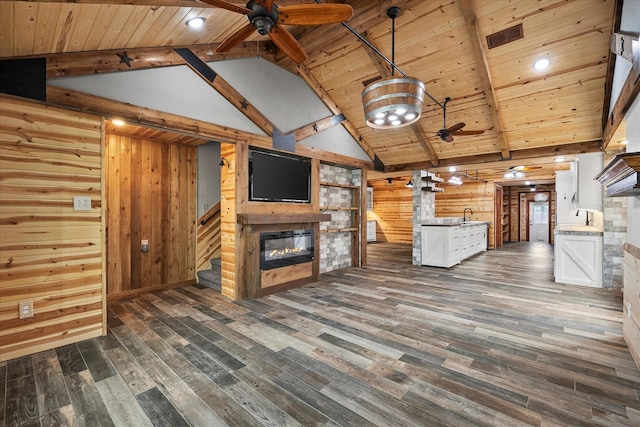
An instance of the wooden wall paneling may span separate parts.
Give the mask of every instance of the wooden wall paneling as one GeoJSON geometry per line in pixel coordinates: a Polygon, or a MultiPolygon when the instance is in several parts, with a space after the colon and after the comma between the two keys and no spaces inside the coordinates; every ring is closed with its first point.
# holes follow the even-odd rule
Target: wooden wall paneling
{"type": "Polygon", "coordinates": [[[108,284],[109,298],[144,291],[154,288],[171,286],[187,282],[195,282],[196,244],[195,169],[195,148],[154,141],[141,137],[107,134],[109,155],[108,166],[109,185],[106,197],[108,210],[107,227],[109,231],[107,242],[107,256],[109,268],[108,284]],[[142,240],[148,240],[148,252],[142,253],[142,240]]]}
{"type": "Polygon", "coordinates": [[[131,138],[123,137],[119,137],[119,144],[115,145],[119,151],[116,152],[118,159],[118,173],[114,174],[118,181],[113,183],[112,189],[117,192],[115,201],[118,205],[118,209],[114,211],[118,218],[118,228],[114,229],[112,235],[117,233],[119,242],[118,255],[117,262],[120,266],[120,289],[130,289],[132,281],[131,274],[131,269],[132,261],[131,256],[133,248],[131,233],[132,207],[131,200],[132,196],[131,179],[119,179],[122,177],[130,177],[132,168],[131,161],[131,138]]]}
{"type": "Polygon", "coordinates": [[[632,244],[626,243],[624,249],[624,286],[623,303],[624,307],[623,324],[623,335],[637,366],[640,368],[640,248],[636,247],[632,244]]]}
{"type": "MultiPolygon", "coordinates": [[[[184,189],[180,187],[183,180],[181,173],[183,172],[180,167],[182,165],[181,158],[182,151],[180,145],[172,144],[170,147],[170,165],[169,196],[171,202],[169,205],[169,216],[172,220],[168,236],[169,242],[168,255],[168,262],[170,266],[175,266],[182,262],[182,258],[183,253],[179,250],[182,246],[183,232],[179,227],[179,220],[181,212],[181,206],[179,202],[181,193],[184,189]]],[[[174,268],[170,268],[169,273],[169,282],[177,282],[179,279],[179,269],[174,268]]],[[[210,268],[210,264],[209,266],[205,268],[210,268]]]]}
{"type": "Polygon", "coordinates": [[[361,213],[360,218],[359,247],[360,259],[359,266],[367,266],[367,221],[368,217],[367,206],[367,189],[368,185],[367,174],[367,169],[360,169],[361,173],[361,184],[359,205],[359,209],[361,213]]]}
{"type": "Polygon", "coordinates": [[[3,176],[0,186],[0,361],[6,360],[101,335],[104,330],[104,282],[102,210],[102,121],[99,117],[67,111],[0,95],[0,114],[2,125],[0,129],[0,166],[3,176]],[[91,211],[73,211],[73,195],[90,196],[91,211]],[[22,301],[33,301],[33,318],[18,319],[18,304],[22,301]]]}
{"type": "MultiPolygon", "coordinates": [[[[164,212],[163,205],[169,205],[170,200],[163,200],[162,193],[162,156],[166,145],[162,144],[153,145],[150,155],[149,184],[151,195],[149,206],[149,219],[148,223],[149,251],[148,257],[150,272],[151,283],[158,284],[163,284],[162,267],[164,263],[162,258],[164,250],[165,244],[163,237],[163,231],[166,225],[163,216],[164,212]]],[[[183,199],[187,199],[188,193],[185,193],[183,199]]]]}
{"type": "Polygon", "coordinates": [[[242,250],[246,245],[246,239],[241,238],[245,233],[241,225],[237,224],[237,214],[244,213],[248,210],[247,201],[248,196],[244,190],[238,191],[236,189],[247,189],[248,181],[247,169],[248,165],[248,150],[245,144],[237,144],[221,143],[221,157],[229,160],[229,166],[221,169],[221,274],[221,293],[232,299],[242,299],[241,286],[243,282],[245,267],[245,256],[242,250]]]}
{"type": "Polygon", "coordinates": [[[138,289],[144,286],[151,286],[153,279],[151,272],[152,259],[154,252],[155,242],[151,233],[150,221],[151,219],[153,193],[151,173],[152,163],[152,142],[148,140],[135,138],[135,143],[141,144],[140,155],[141,167],[140,171],[141,175],[138,188],[135,194],[138,202],[138,209],[137,213],[140,230],[138,243],[137,247],[132,247],[132,253],[136,253],[140,254],[140,276],[138,281],[132,283],[131,289],[138,289]],[[141,244],[142,240],[147,240],[149,245],[147,253],[141,253],[141,244]]]}
{"type": "Polygon", "coordinates": [[[502,186],[495,184],[495,196],[494,203],[495,207],[494,232],[494,244],[496,248],[502,246],[504,238],[503,229],[503,222],[508,218],[504,218],[503,211],[505,208],[503,205],[504,194],[504,190],[502,186]]]}
{"type": "Polygon", "coordinates": [[[184,146],[183,149],[187,153],[187,157],[189,184],[190,182],[188,196],[189,200],[188,209],[188,216],[190,225],[187,230],[187,234],[189,241],[187,245],[188,272],[188,276],[195,279],[196,275],[195,261],[197,256],[197,225],[196,221],[197,217],[197,149],[184,146]]]}
{"type": "Polygon", "coordinates": [[[448,185],[444,187],[444,192],[436,193],[436,217],[462,217],[464,208],[468,207],[473,210],[472,220],[486,221],[490,223],[488,247],[495,248],[495,229],[494,214],[495,208],[494,204],[495,190],[493,181],[484,182],[480,181],[474,181],[470,182],[465,180],[462,186],[458,186],[448,185]]]}
{"type": "Polygon", "coordinates": [[[131,194],[136,194],[128,202],[131,215],[130,244],[127,250],[126,256],[130,257],[130,280],[126,286],[111,294],[116,294],[123,291],[137,289],[142,281],[143,261],[143,254],[141,252],[141,242],[143,238],[143,193],[145,187],[143,183],[143,164],[142,141],[133,144],[133,138],[128,138],[130,143],[129,152],[130,152],[131,172],[130,184],[131,188],[131,194]]]}

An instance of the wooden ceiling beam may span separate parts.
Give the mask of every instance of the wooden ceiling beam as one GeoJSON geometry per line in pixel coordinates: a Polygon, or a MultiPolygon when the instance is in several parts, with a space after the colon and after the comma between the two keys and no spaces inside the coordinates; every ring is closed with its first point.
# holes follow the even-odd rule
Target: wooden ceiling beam
{"type": "Polygon", "coordinates": [[[187,64],[203,81],[209,85],[221,95],[241,113],[270,137],[274,135],[274,126],[272,122],[254,106],[230,84],[214,71],[201,59],[188,48],[175,49],[178,54],[184,58],[187,64]]]}
{"type": "Polygon", "coordinates": [[[552,146],[543,147],[511,151],[511,159],[503,159],[500,153],[492,153],[488,154],[454,158],[441,159],[435,168],[428,162],[420,162],[394,165],[386,168],[384,172],[392,172],[406,170],[415,170],[426,169],[443,171],[452,166],[462,169],[467,168],[474,169],[478,169],[502,167],[510,165],[518,165],[524,163],[530,166],[539,164],[543,158],[547,158],[551,159],[555,157],[572,155],[595,152],[600,152],[602,140],[597,140],[552,146]]]}
{"type": "Polygon", "coordinates": [[[473,4],[473,0],[461,0],[459,6],[464,17],[465,24],[473,53],[476,61],[478,74],[481,80],[486,99],[491,112],[495,131],[497,135],[500,149],[500,153],[503,159],[508,159],[510,156],[510,151],[500,113],[498,109],[494,90],[487,60],[480,37],[480,33],[477,25],[475,11],[473,4]]]}
{"type": "Polygon", "coordinates": [[[347,119],[343,114],[336,114],[316,121],[307,125],[301,127],[289,133],[289,134],[294,133],[295,135],[296,143],[318,133],[333,127],[342,123],[347,119]]]}
{"type": "Polygon", "coordinates": [[[131,0],[28,0],[29,2],[60,3],[85,4],[99,4],[122,5],[130,5],[134,4],[140,6],[167,7],[187,7],[192,8],[197,5],[197,7],[210,8],[216,7],[202,2],[196,2],[192,0],[136,0],[132,2],[131,0]]]}
{"type": "MultiPolygon", "coordinates": [[[[173,50],[188,47],[186,46],[108,50],[83,52],[51,54],[46,55],[47,63],[47,78],[77,76],[155,68],[179,65],[186,65],[184,59],[173,50]],[[130,59],[128,63],[119,56],[125,54],[130,59]]],[[[215,61],[231,59],[240,59],[256,56],[256,42],[243,42],[229,52],[219,53],[215,51],[219,43],[188,46],[198,57],[202,58],[206,61],[215,61]]],[[[275,56],[266,50],[265,43],[260,43],[260,55],[268,58],[275,56]]]]}

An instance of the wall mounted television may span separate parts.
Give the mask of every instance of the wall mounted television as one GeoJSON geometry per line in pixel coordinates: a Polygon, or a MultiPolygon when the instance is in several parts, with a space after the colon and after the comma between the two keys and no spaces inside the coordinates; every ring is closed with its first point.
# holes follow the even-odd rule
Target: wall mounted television
{"type": "Polygon", "coordinates": [[[249,154],[249,201],[258,201],[300,203],[311,203],[311,162],[308,158],[256,149],[250,149],[249,154]]]}

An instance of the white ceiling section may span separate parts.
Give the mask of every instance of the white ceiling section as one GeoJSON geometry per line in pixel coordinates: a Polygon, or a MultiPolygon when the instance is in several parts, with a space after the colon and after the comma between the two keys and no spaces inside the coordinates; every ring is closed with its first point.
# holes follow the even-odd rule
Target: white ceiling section
{"type": "MultiPolygon", "coordinates": [[[[265,136],[261,130],[186,65],[162,68],[74,77],[49,79],[47,84],[195,119],[265,136]]],[[[211,62],[207,64],[230,84],[284,133],[291,131],[332,115],[330,111],[301,78],[261,58],[245,58],[245,59],[211,62]]],[[[337,126],[301,141],[305,145],[370,162],[369,158],[342,126],[337,126]]]]}

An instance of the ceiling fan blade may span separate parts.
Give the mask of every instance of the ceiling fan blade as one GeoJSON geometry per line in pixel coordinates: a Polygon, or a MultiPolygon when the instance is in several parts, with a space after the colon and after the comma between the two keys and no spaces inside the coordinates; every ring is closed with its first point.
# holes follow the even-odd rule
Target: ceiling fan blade
{"type": "Polygon", "coordinates": [[[353,9],[350,5],[330,3],[332,4],[322,3],[324,4],[308,4],[285,6],[278,8],[279,23],[289,25],[318,25],[336,23],[349,20],[353,15],[353,9]]]}
{"type": "Polygon", "coordinates": [[[527,171],[534,170],[542,168],[542,166],[513,166],[509,168],[510,170],[523,171],[527,171]]]}
{"type": "Polygon", "coordinates": [[[252,12],[251,10],[245,7],[235,5],[223,0],[198,0],[207,4],[234,12],[246,15],[252,12]]]}
{"type": "Polygon", "coordinates": [[[287,29],[277,24],[269,34],[269,35],[278,48],[292,60],[297,64],[303,63],[307,58],[306,54],[299,43],[287,29]]]}
{"type": "Polygon", "coordinates": [[[226,39],[216,48],[216,52],[224,52],[229,50],[241,42],[255,31],[255,27],[251,23],[247,23],[246,25],[232,34],[226,39]]]}
{"type": "Polygon", "coordinates": [[[458,123],[448,128],[447,130],[451,133],[457,132],[465,126],[465,123],[458,123]]]}
{"type": "Polygon", "coordinates": [[[486,131],[482,130],[461,130],[455,132],[455,135],[461,135],[459,136],[468,135],[479,135],[484,133],[486,131]]]}
{"type": "Polygon", "coordinates": [[[270,13],[273,7],[274,1],[275,0],[255,0],[255,3],[263,7],[267,10],[268,13],[270,13]]]}

